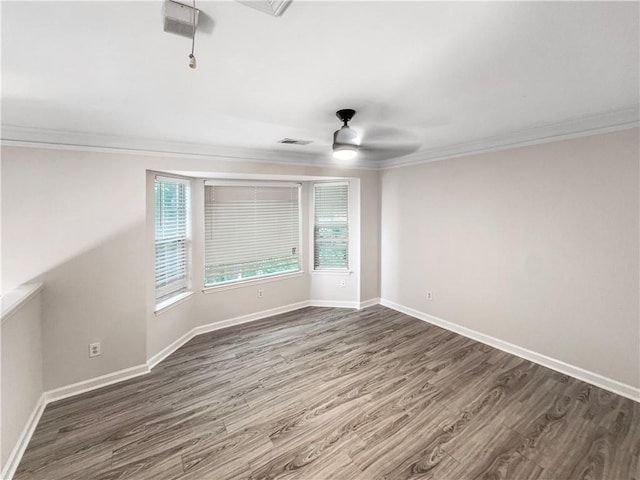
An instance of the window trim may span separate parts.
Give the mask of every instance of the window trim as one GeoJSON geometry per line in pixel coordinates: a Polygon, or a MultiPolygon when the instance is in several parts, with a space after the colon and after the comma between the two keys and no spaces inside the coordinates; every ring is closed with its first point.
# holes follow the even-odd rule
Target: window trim
{"type": "Polygon", "coordinates": [[[157,304],[154,310],[155,316],[160,315],[168,310],[189,300],[193,296],[194,292],[190,290],[178,294],[157,304]]]}
{"type": "Polygon", "coordinates": [[[209,294],[229,290],[267,283],[286,280],[303,276],[306,273],[302,268],[297,271],[284,272],[257,277],[221,283],[216,285],[205,287],[201,290],[205,294],[209,294]]]}
{"type": "Polygon", "coordinates": [[[186,260],[186,285],[180,290],[165,295],[172,295],[165,298],[158,297],[158,289],[154,282],[154,302],[155,304],[154,313],[158,315],[174,306],[184,302],[190,298],[193,293],[192,283],[193,267],[192,269],[193,221],[193,212],[192,203],[193,199],[192,190],[192,180],[187,178],[169,176],[156,174],[153,178],[153,193],[154,197],[153,206],[153,215],[154,275],[154,280],[156,271],[156,259],[155,255],[156,241],[155,222],[157,214],[155,198],[155,186],[157,182],[162,183],[173,183],[186,185],[187,190],[186,215],[187,232],[185,238],[186,260]]]}
{"type": "MultiPolygon", "coordinates": [[[[283,272],[279,272],[246,278],[237,279],[211,284],[206,284],[206,273],[203,275],[202,284],[202,292],[206,294],[247,286],[260,283],[286,279],[289,277],[295,277],[303,275],[305,271],[303,267],[304,261],[303,238],[303,204],[302,200],[303,182],[285,182],[252,180],[214,179],[203,179],[203,188],[209,186],[269,187],[297,188],[298,196],[298,269],[283,272]]],[[[202,220],[204,228],[202,241],[203,263],[202,261],[203,272],[206,272],[206,232],[206,220],[202,220]]],[[[204,197],[206,205],[206,193],[204,197]]]]}
{"type": "Polygon", "coordinates": [[[319,182],[312,182],[312,196],[310,208],[311,215],[310,216],[311,231],[310,240],[311,245],[310,252],[310,272],[313,274],[324,274],[349,275],[353,273],[351,266],[351,251],[352,243],[351,238],[352,234],[351,229],[351,186],[349,180],[343,181],[319,182]],[[316,186],[342,186],[346,184],[348,193],[347,198],[347,220],[348,238],[347,249],[348,255],[347,266],[343,268],[315,268],[315,242],[316,244],[315,232],[316,186]]]}

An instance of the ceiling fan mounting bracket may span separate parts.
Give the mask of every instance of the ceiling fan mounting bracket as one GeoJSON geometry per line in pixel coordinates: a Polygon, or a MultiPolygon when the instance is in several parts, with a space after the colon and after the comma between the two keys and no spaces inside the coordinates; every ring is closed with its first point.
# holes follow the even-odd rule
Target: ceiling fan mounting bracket
{"type": "Polygon", "coordinates": [[[347,126],[348,122],[352,119],[356,112],[352,109],[341,109],[336,112],[336,116],[344,123],[344,126],[347,126]]]}

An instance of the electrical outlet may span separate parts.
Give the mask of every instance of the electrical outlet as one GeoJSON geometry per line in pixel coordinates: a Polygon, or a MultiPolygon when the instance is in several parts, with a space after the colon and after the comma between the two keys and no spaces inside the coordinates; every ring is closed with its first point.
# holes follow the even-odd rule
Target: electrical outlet
{"type": "Polygon", "coordinates": [[[101,355],[101,344],[99,343],[91,343],[93,344],[89,344],[89,357],[95,357],[101,355]]]}
{"type": "Polygon", "coordinates": [[[257,292],[257,298],[261,299],[262,298],[264,297],[264,293],[263,289],[258,289],[257,292]]]}
{"type": "Polygon", "coordinates": [[[433,301],[433,295],[432,291],[427,291],[427,298],[429,301],[433,301]]]}
{"type": "Polygon", "coordinates": [[[344,280],[340,280],[340,286],[344,288],[346,287],[346,280],[342,279],[344,280]]]}

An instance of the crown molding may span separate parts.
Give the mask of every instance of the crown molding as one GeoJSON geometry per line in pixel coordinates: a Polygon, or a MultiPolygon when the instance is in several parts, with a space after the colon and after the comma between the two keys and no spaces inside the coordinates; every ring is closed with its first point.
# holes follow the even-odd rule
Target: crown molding
{"type": "MultiPolygon", "coordinates": [[[[105,153],[121,153],[168,157],[228,160],[256,163],[282,164],[315,167],[336,166],[328,156],[309,152],[273,150],[245,147],[234,147],[183,142],[177,142],[71,131],[9,125],[2,125],[0,140],[2,145],[24,147],[98,152],[105,153]]],[[[349,168],[358,168],[356,165],[349,168]]]]}
{"type": "MultiPolygon", "coordinates": [[[[266,149],[222,146],[183,142],[176,142],[128,137],[8,125],[2,125],[0,139],[1,145],[37,148],[59,149],[183,158],[217,159],[257,163],[280,164],[316,167],[336,167],[330,156],[312,152],[272,150],[266,149]]],[[[544,124],[504,134],[432,149],[424,149],[405,156],[359,165],[349,165],[349,169],[378,170],[412,165],[483,153],[613,132],[640,126],[640,106],[634,105],[629,107],[596,114],[574,117],[561,122],[544,124]]]]}
{"type": "Polygon", "coordinates": [[[640,126],[640,106],[634,105],[629,107],[596,114],[573,117],[562,122],[542,124],[532,127],[504,134],[438,148],[419,151],[405,156],[387,160],[380,162],[379,168],[383,169],[406,166],[437,161],[483,153],[577,138],[629,129],[640,126]]]}

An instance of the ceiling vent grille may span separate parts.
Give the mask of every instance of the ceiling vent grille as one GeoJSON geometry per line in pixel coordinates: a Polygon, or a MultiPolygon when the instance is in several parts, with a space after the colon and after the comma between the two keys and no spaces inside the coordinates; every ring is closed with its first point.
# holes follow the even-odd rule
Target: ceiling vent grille
{"type": "Polygon", "coordinates": [[[302,140],[287,138],[283,138],[283,139],[278,141],[278,143],[284,144],[299,145],[307,145],[311,143],[312,143],[312,141],[306,140],[302,140]]]}
{"type": "Polygon", "coordinates": [[[187,37],[191,39],[195,28],[197,28],[198,22],[199,10],[195,8],[195,26],[193,20],[193,7],[171,0],[166,0],[164,4],[163,18],[164,22],[164,31],[167,32],[187,37]]]}
{"type": "Polygon", "coordinates": [[[282,15],[289,4],[292,0],[236,0],[240,3],[275,17],[282,15]]]}

